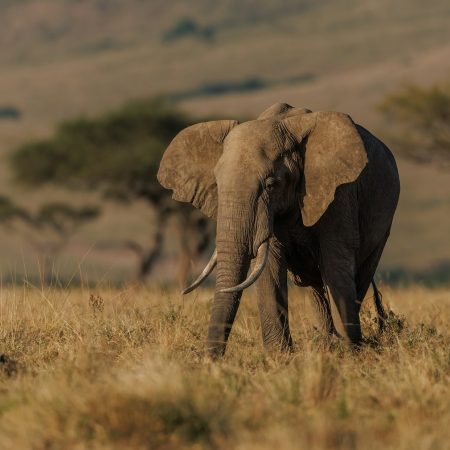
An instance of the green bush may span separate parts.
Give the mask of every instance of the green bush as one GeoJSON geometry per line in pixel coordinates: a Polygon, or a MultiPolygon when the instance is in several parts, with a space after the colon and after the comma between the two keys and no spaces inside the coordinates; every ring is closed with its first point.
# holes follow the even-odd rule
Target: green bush
{"type": "Polygon", "coordinates": [[[170,28],[165,32],[162,38],[164,42],[171,42],[182,39],[187,37],[191,37],[207,41],[210,41],[214,38],[215,32],[214,28],[210,26],[201,26],[193,19],[189,17],[182,17],[170,28]]]}

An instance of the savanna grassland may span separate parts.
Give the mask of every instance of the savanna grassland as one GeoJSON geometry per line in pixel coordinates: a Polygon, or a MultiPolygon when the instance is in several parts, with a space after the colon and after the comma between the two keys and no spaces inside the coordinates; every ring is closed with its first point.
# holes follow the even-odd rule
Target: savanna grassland
{"type": "MultiPolygon", "coordinates": [[[[0,191],[32,209],[51,199],[76,204],[101,203],[105,212],[99,220],[77,233],[55,265],[52,279],[69,279],[79,269],[81,287],[41,287],[37,281],[43,270],[29,244],[4,226],[0,234],[0,279],[16,282],[16,286],[0,286],[0,450],[21,449],[288,449],[448,449],[450,440],[450,288],[382,288],[385,303],[392,309],[387,332],[377,341],[373,307],[368,299],[364,313],[364,332],[368,343],[360,352],[352,352],[339,340],[328,341],[318,329],[307,291],[291,289],[291,323],[297,350],[289,355],[269,355],[262,350],[255,295],[246,292],[225,358],[212,363],[205,354],[205,339],[212,291],[203,289],[183,299],[175,290],[137,287],[107,288],[132,278],[136,263],[133,253],[119,249],[105,251],[105,241],[122,241],[133,236],[146,245],[152,233],[153,213],[141,201],[130,205],[106,202],[97,193],[59,190],[50,185],[34,192],[17,186],[9,165],[11,151],[24,142],[51,135],[57,123],[80,116],[94,117],[131,100],[166,95],[192,117],[251,118],[279,100],[317,110],[342,110],[385,140],[385,129],[376,107],[386,95],[408,81],[425,85],[447,79],[450,73],[450,3],[446,0],[377,0],[227,1],[103,0],[0,0],[0,108],[16,108],[20,118],[0,121],[0,191]],[[99,283],[99,289],[82,287],[99,283]]],[[[449,259],[449,172],[419,165],[398,158],[402,193],[391,236],[381,266],[421,269],[449,259]]],[[[153,280],[162,280],[174,270],[170,259],[155,269],[153,280]]],[[[170,231],[165,246],[173,261],[177,252],[170,231]]]]}
{"type": "Polygon", "coordinates": [[[2,355],[0,366],[0,448],[5,449],[176,449],[180,448],[243,449],[447,449],[450,441],[450,291],[446,289],[427,290],[421,287],[398,289],[383,288],[384,301],[392,310],[387,331],[377,343],[372,302],[367,298],[364,310],[364,332],[369,344],[355,354],[339,341],[328,342],[318,330],[307,291],[291,290],[291,321],[297,348],[292,355],[268,355],[262,349],[254,294],[245,294],[227,354],[223,360],[212,362],[203,353],[211,291],[203,290],[183,300],[174,290],[133,288],[115,290],[35,288],[3,288],[0,292],[0,338],[2,355]]]}

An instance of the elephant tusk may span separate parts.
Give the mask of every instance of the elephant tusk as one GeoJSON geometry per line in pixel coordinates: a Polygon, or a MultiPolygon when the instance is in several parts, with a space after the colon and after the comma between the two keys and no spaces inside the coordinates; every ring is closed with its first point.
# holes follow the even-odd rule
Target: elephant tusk
{"type": "Polygon", "coordinates": [[[196,280],[188,287],[182,291],[182,295],[188,294],[198,287],[204,280],[208,277],[215,267],[217,263],[217,250],[216,248],[208,263],[202,272],[196,280]]]}
{"type": "Polygon", "coordinates": [[[266,239],[259,247],[257,253],[255,265],[251,273],[245,281],[238,285],[230,288],[221,289],[218,293],[229,293],[242,291],[252,285],[259,277],[264,269],[268,259],[269,251],[269,244],[266,239]]]}

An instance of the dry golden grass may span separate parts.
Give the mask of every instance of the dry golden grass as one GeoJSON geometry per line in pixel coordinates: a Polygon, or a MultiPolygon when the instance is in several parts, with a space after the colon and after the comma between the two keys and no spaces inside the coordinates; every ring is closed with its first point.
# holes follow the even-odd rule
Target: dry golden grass
{"type": "Polygon", "coordinates": [[[0,293],[0,351],[9,357],[0,362],[0,448],[5,449],[123,449],[227,448],[248,449],[338,449],[446,449],[450,440],[450,334],[450,293],[448,289],[432,290],[417,287],[400,290],[383,289],[385,302],[394,310],[388,331],[377,345],[373,337],[375,330],[369,300],[364,311],[364,331],[371,343],[355,354],[339,341],[327,342],[315,328],[308,295],[299,290],[291,290],[291,321],[297,349],[291,356],[268,355],[262,350],[254,294],[245,295],[226,357],[218,362],[211,362],[204,356],[204,341],[211,292],[205,290],[184,299],[173,291],[159,289],[93,290],[84,289],[4,288],[0,293]]]}

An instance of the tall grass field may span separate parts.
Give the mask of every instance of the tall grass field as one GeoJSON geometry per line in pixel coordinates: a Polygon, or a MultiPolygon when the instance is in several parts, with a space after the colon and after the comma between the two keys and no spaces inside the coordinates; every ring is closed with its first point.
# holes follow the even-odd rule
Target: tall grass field
{"type": "Polygon", "coordinates": [[[373,301],[367,298],[363,310],[363,328],[367,344],[359,351],[352,351],[339,340],[327,340],[318,327],[307,291],[291,289],[290,302],[291,325],[297,347],[291,355],[267,354],[262,348],[255,296],[251,291],[244,296],[226,355],[222,360],[211,362],[205,354],[205,339],[212,292],[204,289],[183,298],[174,290],[129,287],[122,290],[70,288],[3,287],[0,294],[0,449],[380,449],[448,449],[450,444],[450,289],[429,290],[418,286],[400,289],[382,288],[384,301],[391,309],[388,328],[381,338],[377,338],[373,301]]]}

